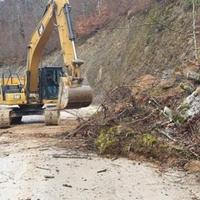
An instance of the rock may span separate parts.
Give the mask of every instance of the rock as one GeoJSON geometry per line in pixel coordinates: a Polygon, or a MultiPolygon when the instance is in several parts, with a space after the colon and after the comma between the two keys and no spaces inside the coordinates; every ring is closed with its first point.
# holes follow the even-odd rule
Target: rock
{"type": "Polygon", "coordinates": [[[191,161],[184,166],[185,170],[186,170],[191,173],[199,173],[200,171],[200,161],[194,160],[192,161],[191,161]]]}
{"type": "Polygon", "coordinates": [[[172,88],[175,84],[175,79],[170,79],[168,80],[162,80],[160,83],[161,88],[163,89],[167,89],[172,88]]]}
{"type": "Polygon", "coordinates": [[[200,74],[192,71],[189,71],[187,75],[187,79],[189,80],[193,80],[197,82],[200,82],[200,74]]]}
{"type": "Polygon", "coordinates": [[[182,106],[179,106],[178,110],[181,116],[185,118],[185,119],[189,118],[193,118],[196,115],[200,113],[200,87],[198,87],[191,95],[187,97],[181,105],[182,106]]]}
{"type": "Polygon", "coordinates": [[[170,122],[172,122],[174,117],[174,114],[172,110],[166,106],[165,107],[163,112],[165,115],[165,116],[169,118],[170,122]]]}
{"type": "Polygon", "coordinates": [[[163,113],[170,121],[171,122],[177,123],[178,124],[182,124],[185,120],[185,119],[181,114],[177,112],[172,110],[166,106],[165,107],[163,113]]]}
{"type": "Polygon", "coordinates": [[[182,89],[188,93],[188,94],[192,94],[195,90],[194,86],[188,83],[181,83],[180,85],[181,89],[182,89]]]}

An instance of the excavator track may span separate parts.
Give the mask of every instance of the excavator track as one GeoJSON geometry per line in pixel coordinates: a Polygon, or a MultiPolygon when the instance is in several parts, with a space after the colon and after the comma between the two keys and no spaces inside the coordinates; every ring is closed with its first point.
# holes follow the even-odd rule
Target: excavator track
{"type": "Polygon", "coordinates": [[[4,109],[0,110],[0,128],[9,128],[11,125],[11,111],[13,110],[7,109],[4,109]]]}
{"type": "Polygon", "coordinates": [[[44,112],[45,121],[45,125],[50,126],[57,125],[59,124],[60,112],[58,109],[54,108],[46,108],[44,112]]]}

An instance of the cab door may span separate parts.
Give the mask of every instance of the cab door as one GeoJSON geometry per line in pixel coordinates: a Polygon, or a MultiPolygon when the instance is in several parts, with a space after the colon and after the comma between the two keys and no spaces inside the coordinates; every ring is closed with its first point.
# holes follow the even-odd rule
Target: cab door
{"type": "Polygon", "coordinates": [[[59,89],[59,85],[60,77],[62,77],[64,73],[61,67],[45,67],[40,69],[40,85],[39,83],[40,91],[40,98],[42,101],[45,100],[57,100],[58,96],[59,89]]]}

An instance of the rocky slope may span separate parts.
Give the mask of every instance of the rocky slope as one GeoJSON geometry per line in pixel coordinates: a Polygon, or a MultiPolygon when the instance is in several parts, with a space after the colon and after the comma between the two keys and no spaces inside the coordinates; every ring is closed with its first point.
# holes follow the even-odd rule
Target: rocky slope
{"type": "MultiPolygon", "coordinates": [[[[171,78],[175,72],[184,69],[184,64],[194,59],[194,48],[192,36],[192,11],[191,7],[187,2],[180,0],[175,1],[163,1],[152,4],[151,7],[145,10],[134,13],[132,16],[130,11],[129,15],[119,17],[116,21],[111,23],[101,31],[100,31],[80,46],[80,57],[84,59],[86,62],[85,66],[86,68],[85,72],[91,85],[97,89],[97,93],[105,88],[112,88],[123,83],[131,85],[139,75],[148,74],[166,79],[171,78]]],[[[197,17],[197,26],[200,22],[198,15],[197,17]]],[[[200,39],[198,34],[198,44],[200,39]]]]}
{"type": "MultiPolygon", "coordinates": [[[[104,100],[99,102],[102,104],[102,111],[96,115],[83,125],[79,134],[84,135],[95,138],[94,143],[97,147],[100,153],[128,156],[134,159],[136,154],[152,159],[158,160],[162,163],[168,163],[179,166],[186,167],[188,160],[199,159],[200,150],[199,141],[199,117],[200,113],[199,106],[199,88],[196,89],[200,84],[199,64],[194,62],[194,46],[192,32],[192,8],[190,2],[181,0],[173,1],[158,1],[153,3],[147,9],[132,13],[131,9],[127,14],[119,17],[116,21],[112,21],[104,30],[98,32],[84,43],[79,49],[81,57],[86,60],[84,72],[89,82],[95,89],[95,93],[98,97],[104,94],[104,100]],[[197,77],[189,77],[187,72],[197,73],[197,77]]],[[[200,38],[198,32],[200,21],[197,13],[197,47],[199,44],[200,38]]],[[[197,7],[198,14],[199,7],[197,7]]]]}

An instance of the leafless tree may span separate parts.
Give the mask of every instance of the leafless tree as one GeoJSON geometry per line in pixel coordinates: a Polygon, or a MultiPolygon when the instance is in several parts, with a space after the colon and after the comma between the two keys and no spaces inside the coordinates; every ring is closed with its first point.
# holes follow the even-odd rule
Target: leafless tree
{"type": "Polygon", "coordinates": [[[192,11],[193,15],[193,33],[194,47],[194,52],[195,60],[198,61],[198,49],[197,45],[196,32],[196,11],[195,0],[192,0],[193,13],[192,11]]]}

